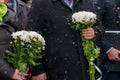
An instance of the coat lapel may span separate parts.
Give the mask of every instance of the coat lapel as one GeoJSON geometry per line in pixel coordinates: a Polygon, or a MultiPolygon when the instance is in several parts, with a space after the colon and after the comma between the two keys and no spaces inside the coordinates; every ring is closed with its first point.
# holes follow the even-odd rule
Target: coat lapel
{"type": "Polygon", "coordinates": [[[92,4],[93,6],[92,0],[74,0],[73,8],[72,9],[68,7],[68,5],[63,1],[65,0],[52,0],[53,3],[59,3],[57,2],[62,3],[60,4],[66,7],[66,8],[72,11],[77,10],[75,9],[79,9],[80,12],[80,10],[89,11],[93,11],[94,12],[93,8],[92,4]]]}
{"type": "Polygon", "coordinates": [[[64,1],[65,0],[60,0],[62,4],[71,10],[73,10],[69,7],[68,6],[64,1]]]}
{"type": "MultiPolygon", "coordinates": [[[[63,1],[65,0],[52,0],[53,3],[55,3],[59,1],[60,3],[61,1],[61,4],[68,8],[72,10],[72,9],[68,7],[68,5],[63,1]]],[[[73,8],[74,10],[74,8],[77,4],[79,1],[83,1],[81,0],[74,0],[73,8]]]]}
{"type": "Polygon", "coordinates": [[[61,3],[65,6],[69,8],[65,2],[63,1],[65,0],[52,0],[53,3],[55,3],[59,1],[61,3]]]}
{"type": "Polygon", "coordinates": [[[74,9],[74,8],[80,0],[72,0],[74,1],[73,6],[74,7],[72,9],[68,7],[66,3],[65,4],[64,0],[61,0],[61,3],[67,7],[72,10],[73,9],[74,9]]]}

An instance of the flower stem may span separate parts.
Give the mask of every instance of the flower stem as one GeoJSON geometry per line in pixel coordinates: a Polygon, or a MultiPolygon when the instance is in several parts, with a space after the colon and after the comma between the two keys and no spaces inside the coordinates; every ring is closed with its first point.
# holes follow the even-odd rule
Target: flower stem
{"type": "Polygon", "coordinates": [[[95,80],[95,65],[93,64],[89,64],[89,68],[90,76],[90,80],[95,80]]]}

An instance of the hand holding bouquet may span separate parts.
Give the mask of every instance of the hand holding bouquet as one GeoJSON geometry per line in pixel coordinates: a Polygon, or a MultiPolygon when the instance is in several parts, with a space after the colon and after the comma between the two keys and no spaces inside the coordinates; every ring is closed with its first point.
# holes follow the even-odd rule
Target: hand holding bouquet
{"type": "Polygon", "coordinates": [[[89,65],[90,79],[91,80],[95,80],[95,64],[94,63],[95,59],[99,57],[100,49],[101,48],[94,48],[94,42],[91,40],[87,40],[82,36],[82,29],[90,28],[93,27],[94,23],[95,25],[96,19],[96,15],[93,13],[92,12],[80,11],[81,12],[74,13],[72,16],[72,21],[74,24],[72,27],[73,29],[81,31],[80,32],[80,36],[81,34],[83,43],[82,44],[84,52],[84,55],[88,61],[89,65]]]}
{"type": "Polygon", "coordinates": [[[12,64],[15,69],[19,69],[20,70],[22,74],[24,74],[28,67],[32,65],[35,66],[41,63],[36,63],[35,61],[36,59],[40,59],[42,58],[41,51],[45,49],[45,41],[43,37],[39,34],[33,31],[19,31],[14,33],[13,32],[12,37],[13,39],[11,43],[10,42],[12,49],[12,51],[8,51],[7,49],[6,53],[7,53],[5,58],[6,58],[7,61],[11,64],[12,64]]]}

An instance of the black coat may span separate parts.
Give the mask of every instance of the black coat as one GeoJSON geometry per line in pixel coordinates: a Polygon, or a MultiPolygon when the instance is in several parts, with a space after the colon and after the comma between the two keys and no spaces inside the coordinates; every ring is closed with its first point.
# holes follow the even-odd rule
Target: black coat
{"type": "MultiPolygon", "coordinates": [[[[100,18],[102,22],[102,23],[104,26],[105,30],[118,31],[120,31],[120,0],[94,0],[94,7],[97,14],[100,18]]],[[[110,36],[107,34],[105,34],[105,38],[104,36],[100,42],[101,50],[102,55],[101,56],[99,60],[98,58],[98,66],[102,69],[110,71],[120,71],[120,62],[114,61],[112,61],[108,60],[106,53],[111,47],[113,47],[119,49],[120,49],[119,43],[120,41],[119,35],[118,34],[114,34],[111,36],[110,36]]]]}
{"type": "Polygon", "coordinates": [[[4,58],[6,49],[7,50],[11,50],[10,44],[11,38],[11,33],[18,30],[23,29],[24,29],[24,27],[26,24],[25,20],[27,20],[27,6],[25,6],[25,4],[19,0],[15,0],[17,1],[17,12],[15,13],[12,8],[8,7],[8,11],[4,18],[2,23],[0,25],[0,80],[9,80],[11,79],[13,75],[15,70],[13,68],[4,58]],[[25,19],[23,20],[23,16],[24,18],[25,19]]]}
{"type": "MultiPolygon", "coordinates": [[[[78,31],[76,31],[70,28],[71,24],[72,26],[71,17],[74,12],[76,12],[85,10],[88,11],[93,11],[91,0],[75,0],[75,3],[72,10],[65,4],[63,0],[33,0],[32,6],[29,15],[28,28],[26,29],[30,30],[34,30],[37,31],[43,35],[46,41],[46,49],[44,52],[45,54],[42,61],[43,65],[43,68],[42,65],[35,68],[33,68],[33,75],[36,75],[40,73],[46,72],[48,77],[48,80],[89,80],[89,76],[87,62],[84,56],[83,55],[82,47],[81,42],[82,44],[81,38],[78,31]]],[[[96,38],[99,38],[103,30],[98,26],[98,25],[94,27],[95,31],[97,32],[99,36],[96,38]]]]}
{"type": "Polygon", "coordinates": [[[10,45],[9,46],[11,39],[11,33],[15,31],[15,29],[11,26],[8,27],[7,25],[0,25],[0,35],[1,33],[0,38],[0,80],[8,80],[13,76],[14,72],[14,71],[13,67],[9,64],[8,63],[4,58],[5,54],[6,49],[7,50],[11,50],[10,45]]]}

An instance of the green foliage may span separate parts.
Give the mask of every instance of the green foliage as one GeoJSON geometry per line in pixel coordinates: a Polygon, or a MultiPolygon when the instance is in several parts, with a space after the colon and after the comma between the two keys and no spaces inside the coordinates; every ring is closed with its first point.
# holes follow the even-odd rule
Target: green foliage
{"type": "Polygon", "coordinates": [[[39,41],[37,40],[39,39],[34,38],[36,39],[31,39],[31,43],[22,41],[23,40],[20,40],[19,36],[17,39],[12,41],[11,43],[11,47],[14,49],[11,51],[6,50],[6,54],[7,53],[5,57],[6,60],[11,64],[12,64],[15,69],[18,69],[22,72],[20,73],[24,73],[30,65],[31,65],[35,66],[41,64],[39,63],[34,62],[38,59],[41,59],[43,55],[40,54],[40,52],[44,49],[44,45],[39,41]]]}

